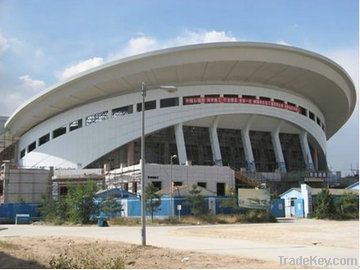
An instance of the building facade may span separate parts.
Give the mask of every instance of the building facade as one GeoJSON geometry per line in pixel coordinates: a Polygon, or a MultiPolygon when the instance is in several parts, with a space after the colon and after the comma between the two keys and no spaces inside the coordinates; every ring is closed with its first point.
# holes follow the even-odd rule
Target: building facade
{"type": "Polygon", "coordinates": [[[138,164],[140,159],[141,113],[141,83],[146,82],[147,90],[145,107],[146,163],[169,164],[172,155],[177,155],[173,162],[180,165],[228,166],[234,169],[263,172],[285,172],[306,170],[315,171],[327,171],[326,141],[337,132],[352,114],[357,99],[354,85],[347,73],[333,61],[315,53],[292,47],[271,44],[257,43],[227,42],[186,46],[153,52],[123,59],[93,69],[52,87],[36,96],[20,107],[7,121],[5,127],[7,131],[17,138],[16,157],[18,165],[26,167],[83,168],[100,168],[107,164],[113,169],[138,164]],[[174,87],[164,89],[164,85],[174,87]]]}

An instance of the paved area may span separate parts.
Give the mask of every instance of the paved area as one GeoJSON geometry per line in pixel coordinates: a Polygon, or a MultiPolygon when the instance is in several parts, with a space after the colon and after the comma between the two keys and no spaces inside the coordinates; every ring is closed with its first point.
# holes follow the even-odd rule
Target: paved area
{"type": "MultiPolygon", "coordinates": [[[[147,244],[161,247],[212,253],[217,254],[225,254],[278,262],[281,256],[292,258],[317,256],[323,258],[359,258],[358,227],[359,223],[355,221],[347,222],[317,221],[313,220],[309,221],[304,220],[289,223],[265,224],[212,225],[206,226],[165,226],[147,227],[147,244]],[[320,241],[308,234],[311,227],[314,235],[321,235],[320,241]],[[250,238],[246,236],[252,233],[256,232],[256,237],[250,238]]],[[[0,225],[0,237],[23,236],[76,236],[110,240],[137,244],[141,244],[140,227],[133,227],[117,226],[109,227],[81,226],[54,226],[32,225],[0,225]]]]}

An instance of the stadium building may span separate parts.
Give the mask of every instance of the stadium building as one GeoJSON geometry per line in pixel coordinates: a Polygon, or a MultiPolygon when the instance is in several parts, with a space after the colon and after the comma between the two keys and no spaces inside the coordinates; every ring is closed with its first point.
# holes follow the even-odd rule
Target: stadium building
{"type": "MultiPolygon", "coordinates": [[[[141,109],[141,83],[145,82],[147,88],[145,105],[146,163],[162,166],[174,162],[176,168],[198,166],[199,172],[192,170],[194,181],[201,178],[201,171],[206,171],[206,167],[222,166],[230,168],[234,171],[263,173],[263,175],[299,171],[328,172],[326,157],[326,142],[341,128],[351,115],[356,103],[355,87],[348,74],[332,60],[318,54],[298,48],[272,44],[241,42],[227,42],[184,46],[147,53],[115,61],[90,70],[58,84],[37,95],[18,108],[5,123],[5,130],[16,140],[15,161],[19,167],[53,167],[57,169],[79,169],[102,168],[105,164],[112,169],[121,170],[140,163],[141,109]]],[[[228,180],[229,174],[227,170],[225,174],[228,180]]]]}

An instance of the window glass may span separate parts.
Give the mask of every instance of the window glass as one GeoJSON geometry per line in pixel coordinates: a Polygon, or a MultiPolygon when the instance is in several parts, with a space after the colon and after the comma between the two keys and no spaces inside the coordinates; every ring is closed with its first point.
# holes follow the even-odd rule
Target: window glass
{"type": "Polygon", "coordinates": [[[212,97],[217,98],[215,97],[220,97],[220,95],[218,94],[208,94],[203,97],[212,97]]]}
{"type": "Polygon", "coordinates": [[[163,189],[162,188],[162,182],[160,181],[152,181],[153,186],[159,190],[163,189]]]}
{"type": "Polygon", "coordinates": [[[234,94],[224,94],[224,97],[227,98],[238,98],[238,95],[234,94]]]}
{"type": "Polygon", "coordinates": [[[28,148],[28,153],[29,153],[35,149],[36,149],[36,141],[35,141],[29,145],[28,148]]]}
{"type": "Polygon", "coordinates": [[[129,106],[125,106],[113,109],[112,112],[112,117],[115,118],[125,115],[133,113],[133,105],[127,105],[129,106]]]}
{"type": "Polygon", "coordinates": [[[256,99],[256,96],[250,95],[242,95],[242,98],[252,99],[256,99]]]}
{"type": "MultiPolygon", "coordinates": [[[[156,100],[151,100],[153,101],[149,101],[145,102],[145,111],[148,110],[156,109],[156,100]]],[[[137,103],[137,112],[141,112],[142,110],[142,103],[137,103]]]]}
{"type": "Polygon", "coordinates": [[[25,156],[26,152],[25,148],[24,150],[23,148],[20,153],[20,158],[23,158],[25,156]]]}
{"type": "Polygon", "coordinates": [[[44,144],[50,140],[50,135],[49,133],[39,138],[38,146],[39,144],[39,146],[44,144]]]}
{"type": "Polygon", "coordinates": [[[307,115],[307,110],[304,108],[300,106],[299,105],[300,113],[301,114],[305,116],[307,115]]]}
{"type": "Polygon", "coordinates": [[[69,126],[69,131],[72,131],[82,127],[82,119],[77,119],[79,120],[76,120],[70,123],[69,126]]]}
{"type": "Polygon", "coordinates": [[[313,112],[309,111],[309,118],[315,121],[315,116],[313,112]]]}
{"type": "Polygon", "coordinates": [[[317,117],[316,116],[316,121],[319,126],[321,127],[321,120],[317,117]]]}
{"type": "Polygon", "coordinates": [[[171,98],[161,99],[160,102],[160,108],[171,107],[180,105],[179,104],[179,98],[177,97],[175,98],[171,98]]]}
{"type": "Polygon", "coordinates": [[[53,132],[52,137],[53,139],[58,137],[66,133],[66,126],[65,126],[58,128],[53,131],[52,134],[53,132]]]}
{"type": "Polygon", "coordinates": [[[205,182],[199,182],[196,184],[200,187],[206,188],[207,187],[207,183],[205,182]]]}

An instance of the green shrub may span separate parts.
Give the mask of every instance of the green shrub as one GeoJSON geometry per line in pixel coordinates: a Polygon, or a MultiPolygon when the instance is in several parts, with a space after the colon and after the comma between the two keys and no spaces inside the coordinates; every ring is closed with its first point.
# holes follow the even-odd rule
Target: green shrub
{"type": "Polygon", "coordinates": [[[323,189],[320,193],[316,195],[314,202],[314,209],[313,216],[318,219],[331,219],[335,217],[336,213],[336,211],[333,199],[328,189],[323,189]]]}
{"type": "Polygon", "coordinates": [[[328,189],[324,189],[315,197],[314,204],[314,210],[311,216],[312,217],[320,219],[335,219],[339,220],[350,219],[359,219],[359,197],[354,194],[349,192],[344,194],[339,197],[334,198],[330,193],[328,189]]]}
{"type": "Polygon", "coordinates": [[[95,211],[94,196],[97,189],[96,183],[92,181],[88,181],[85,185],[75,185],[70,187],[67,195],[60,196],[56,199],[48,198],[50,197],[43,196],[42,200],[39,206],[39,210],[42,220],[56,224],[60,225],[67,221],[74,223],[86,224],[91,222],[90,217],[95,211]]]}
{"type": "Polygon", "coordinates": [[[358,219],[359,217],[359,198],[358,196],[354,194],[349,192],[342,195],[336,202],[337,214],[336,218],[345,219],[358,219]]]}
{"type": "Polygon", "coordinates": [[[205,207],[204,206],[204,200],[202,195],[200,195],[201,191],[201,189],[195,184],[193,184],[191,190],[189,190],[189,194],[185,197],[185,204],[189,206],[190,210],[190,213],[193,215],[198,215],[205,214],[207,211],[205,207]]]}
{"type": "Polygon", "coordinates": [[[158,188],[157,188],[151,183],[147,185],[145,189],[145,197],[146,209],[151,215],[151,221],[153,221],[154,212],[158,211],[160,209],[161,201],[161,196],[157,194],[158,188]]]}

